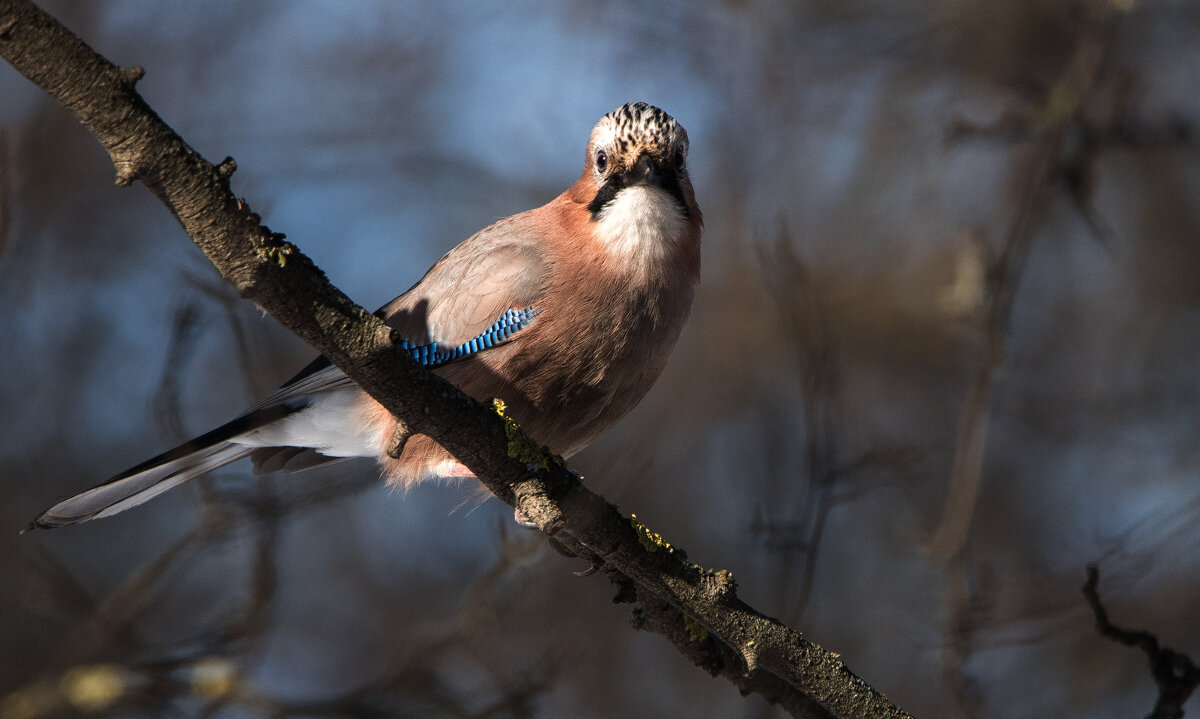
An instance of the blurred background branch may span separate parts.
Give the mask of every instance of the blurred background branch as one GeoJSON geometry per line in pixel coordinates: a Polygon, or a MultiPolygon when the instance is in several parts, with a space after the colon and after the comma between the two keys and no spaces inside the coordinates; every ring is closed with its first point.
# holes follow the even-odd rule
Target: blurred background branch
{"type": "MultiPolygon", "coordinates": [[[[930,551],[944,562],[954,561],[965,548],[983,477],[988,419],[996,374],[1006,359],[1005,345],[1012,326],[1013,306],[1023,268],[1039,222],[1057,186],[1052,182],[1061,177],[1069,148],[1068,140],[1078,129],[1084,105],[1099,80],[1105,52],[1105,44],[1117,13],[1106,1],[1079,5],[1075,46],[1060,77],[1033,111],[1017,119],[1015,130],[1033,140],[1026,166],[1016,181],[1018,200],[1005,240],[985,274],[986,311],[982,319],[985,339],[963,403],[943,518],[930,541],[930,551]]],[[[959,122],[954,134],[961,137],[975,134],[970,126],[959,122]]],[[[994,128],[982,128],[979,135],[994,135],[994,128]]]]}
{"type": "Polygon", "coordinates": [[[7,245],[12,223],[12,194],[11,165],[8,133],[0,128],[0,256],[2,256],[7,245]]]}

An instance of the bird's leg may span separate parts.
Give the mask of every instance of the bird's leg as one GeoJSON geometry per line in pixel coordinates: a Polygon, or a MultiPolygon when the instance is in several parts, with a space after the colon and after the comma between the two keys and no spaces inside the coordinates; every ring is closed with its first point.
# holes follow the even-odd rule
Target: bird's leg
{"type": "Polygon", "coordinates": [[[403,452],[406,444],[412,433],[409,428],[403,420],[396,419],[395,425],[392,436],[386,449],[386,454],[393,459],[399,459],[403,452]]]}
{"type": "Polygon", "coordinates": [[[586,569],[572,572],[577,577],[587,577],[597,572],[603,563],[602,559],[595,555],[588,557],[578,553],[568,546],[568,542],[579,543],[565,528],[564,524],[561,519],[549,527],[546,532],[549,545],[558,553],[565,557],[589,560],[589,565],[586,569]]]}

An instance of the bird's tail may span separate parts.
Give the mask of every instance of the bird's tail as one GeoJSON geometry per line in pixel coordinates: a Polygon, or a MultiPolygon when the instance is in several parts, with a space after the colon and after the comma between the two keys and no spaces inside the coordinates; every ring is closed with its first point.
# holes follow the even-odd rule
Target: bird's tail
{"type": "MultiPolygon", "coordinates": [[[[172,488],[250,455],[265,446],[260,435],[272,428],[285,444],[296,436],[281,426],[285,420],[311,407],[317,397],[333,398],[332,419],[319,419],[317,430],[331,423],[336,424],[341,414],[354,405],[354,394],[347,400],[344,392],[354,385],[339,370],[320,357],[300,374],[252,409],[223,425],[117,475],[105,483],[58,503],[43,513],[25,528],[22,533],[37,529],[49,529],[114,515],[141,504],[172,488]]],[[[304,446],[317,446],[308,442],[302,431],[299,438],[304,446]]],[[[288,454],[284,461],[293,459],[294,455],[288,454]]]]}
{"type": "Polygon", "coordinates": [[[194,440],[128,470],[105,483],[60,502],[44,512],[24,529],[22,533],[38,529],[49,529],[114,515],[145,502],[162,493],[189,480],[215,470],[250,454],[254,448],[227,441],[204,443],[194,440]]]}

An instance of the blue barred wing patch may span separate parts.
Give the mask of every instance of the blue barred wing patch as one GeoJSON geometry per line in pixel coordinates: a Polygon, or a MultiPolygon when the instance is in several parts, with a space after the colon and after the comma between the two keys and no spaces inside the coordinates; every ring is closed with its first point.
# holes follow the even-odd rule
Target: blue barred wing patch
{"type": "Polygon", "coordinates": [[[410,353],[413,358],[424,367],[435,368],[507,342],[518,332],[529,326],[541,311],[530,307],[521,310],[509,309],[490,327],[475,337],[452,349],[447,350],[442,348],[436,343],[415,346],[405,339],[400,340],[399,345],[410,353]]]}

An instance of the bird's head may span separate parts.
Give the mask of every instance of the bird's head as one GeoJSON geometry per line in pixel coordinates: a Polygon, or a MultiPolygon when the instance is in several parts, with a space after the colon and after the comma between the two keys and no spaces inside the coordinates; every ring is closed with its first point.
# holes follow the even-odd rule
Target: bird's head
{"type": "Polygon", "coordinates": [[[694,234],[697,242],[702,221],[686,167],[688,140],[686,130],[671,116],[657,107],[638,102],[625,104],[602,117],[591,133],[583,172],[570,193],[575,201],[586,206],[597,235],[617,249],[641,252],[654,247],[664,247],[694,234]]]}

